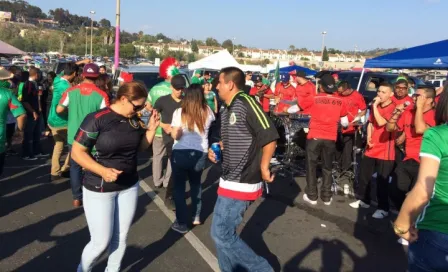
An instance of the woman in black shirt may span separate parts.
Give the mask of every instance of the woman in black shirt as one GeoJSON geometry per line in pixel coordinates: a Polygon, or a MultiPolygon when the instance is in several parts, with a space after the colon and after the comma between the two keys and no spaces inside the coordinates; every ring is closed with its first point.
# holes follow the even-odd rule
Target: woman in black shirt
{"type": "Polygon", "coordinates": [[[159,122],[157,113],[152,115],[147,130],[135,114],[144,108],[148,93],[144,85],[136,82],[125,84],[118,89],[116,101],[109,107],[87,115],[77,132],[72,150],[72,158],[86,170],[83,185],[83,200],[85,213],[91,237],[91,241],[84,248],[78,271],[91,271],[96,260],[106,248],[109,248],[108,271],[119,271],[122,258],[125,252],[127,234],[132,222],[137,205],[139,176],[137,170],[137,156],[138,150],[146,150],[152,142],[159,122]]]}

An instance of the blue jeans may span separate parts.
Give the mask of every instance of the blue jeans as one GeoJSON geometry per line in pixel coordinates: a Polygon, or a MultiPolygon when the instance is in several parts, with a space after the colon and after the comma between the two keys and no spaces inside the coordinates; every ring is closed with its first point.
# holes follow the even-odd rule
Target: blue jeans
{"type": "MultiPolygon", "coordinates": [[[[84,174],[81,166],[72,159],[72,156],[70,156],[70,183],[72,191],[73,199],[76,200],[82,200],[83,195],[82,194],[82,186],[83,174],[84,174]]],[[[72,145],[69,145],[69,153],[72,154],[72,145]]]]}
{"type": "Polygon", "coordinates": [[[133,186],[125,190],[105,193],[94,192],[84,188],[84,208],[91,239],[82,252],[81,262],[78,267],[78,272],[90,272],[99,256],[108,248],[109,254],[106,271],[111,272],[120,272],[121,262],[126,249],[126,243],[128,232],[133,220],[137,205],[138,195],[138,182],[133,186]]]}
{"type": "Polygon", "coordinates": [[[213,219],[211,229],[211,234],[216,246],[219,265],[222,272],[231,272],[239,268],[244,268],[248,271],[264,272],[267,271],[274,271],[268,262],[263,258],[259,256],[237,235],[236,230],[242,221],[245,212],[252,202],[233,199],[221,196],[218,196],[215,206],[213,219]]]}
{"type": "Polygon", "coordinates": [[[36,120],[34,120],[33,116],[27,116],[27,119],[24,132],[24,136],[22,144],[22,153],[23,151],[22,157],[33,157],[38,154],[42,153],[40,142],[41,132],[41,116],[36,120]]]}
{"type": "Polygon", "coordinates": [[[409,272],[438,271],[448,271],[448,264],[447,260],[448,252],[448,234],[427,230],[419,230],[418,235],[418,239],[416,242],[409,244],[408,265],[409,272]]]}
{"type": "Polygon", "coordinates": [[[201,183],[201,177],[205,165],[206,153],[196,150],[178,150],[176,149],[172,151],[171,159],[172,175],[172,182],[174,182],[174,200],[176,208],[176,219],[179,224],[187,224],[188,220],[188,212],[185,198],[186,182],[188,178],[190,187],[190,194],[192,202],[192,213],[193,217],[199,216],[201,211],[201,190],[202,192],[201,183]]]}

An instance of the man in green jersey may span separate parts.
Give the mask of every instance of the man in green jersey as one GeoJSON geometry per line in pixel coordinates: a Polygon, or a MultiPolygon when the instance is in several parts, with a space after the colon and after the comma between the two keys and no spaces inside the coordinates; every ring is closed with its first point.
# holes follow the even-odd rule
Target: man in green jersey
{"type": "Polygon", "coordinates": [[[194,74],[191,80],[191,83],[194,84],[198,84],[202,85],[204,84],[204,80],[201,76],[201,71],[199,70],[195,70],[194,74]]]}
{"type": "Polygon", "coordinates": [[[68,117],[66,113],[58,114],[56,111],[58,104],[61,99],[64,92],[71,87],[71,84],[76,76],[78,66],[74,63],[67,63],[64,69],[64,75],[55,78],[53,84],[53,93],[48,119],[48,124],[54,139],[55,144],[54,146],[51,164],[51,173],[50,180],[54,181],[59,179],[69,171],[70,167],[69,161],[70,157],[68,154],[62,167],[61,168],[60,161],[65,144],[67,141],[67,135],[68,117]]]}
{"type": "MultiPolygon", "coordinates": [[[[17,120],[18,131],[23,131],[26,120],[26,112],[22,105],[12,93],[9,89],[0,86],[0,175],[2,174],[4,165],[6,150],[6,121],[8,113],[10,111],[17,120]]],[[[4,69],[0,69],[0,82],[8,80],[13,76],[10,72],[4,69]]]]}
{"type": "MultiPolygon", "coordinates": [[[[163,141],[162,134],[162,128],[159,126],[156,131],[156,137],[154,138],[152,146],[153,150],[153,158],[152,165],[153,179],[154,185],[159,188],[163,186],[167,187],[171,174],[171,167],[168,159],[167,168],[164,176],[162,176],[163,164],[162,166],[163,157],[167,155],[167,150],[166,146],[163,141]]],[[[173,58],[167,58],[161,62],[159,70],[159,76],[165,79],[164,81],[159,83],[152,88],[149,93],[147,102],[152,108],[160,97],[170,95],[172,94],[171,84],[171,80],[173,76],[179,74],[178,65],[178,61],[173,58]]],[[[161,122],[165,122],[162,119],[161,122]]]]}
{"type": "MultiPolygon", "coordinates": [[[[99,75],[99,68],[96,64],[90,63],[84,66],[82,75],[83,79],[82,83],[66,90],[63,94],[56,108],[56,112],[60,115],[65,114],[65,111],[68,110],[68,121],[67,125],[68,129],[67,133],[68,137],[67,141],[68,141],[70,151],[77,131],[85,117],[90,113],[97,111],[102,108],[110,106],[109,98],[107,94],[96,86],[94,82],[99,75]]],[[[82,174],[83,174],[81,166],[72,159],[70,159],[70,181],[72,189],[73,199],[73,205],[79,208],[82,204],[82,174]]]]}

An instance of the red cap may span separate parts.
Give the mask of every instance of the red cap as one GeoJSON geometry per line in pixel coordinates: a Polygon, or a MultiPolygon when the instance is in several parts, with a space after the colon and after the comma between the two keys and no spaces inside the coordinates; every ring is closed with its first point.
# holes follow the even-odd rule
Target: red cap
{"type": "Polygon", "coordinates": [[[133,81],[133,75],[129,73],[125,72],[121,72],[120,76],[118,80],[121,81],[125,82],[123,83],[128,83],[133,81]]]}

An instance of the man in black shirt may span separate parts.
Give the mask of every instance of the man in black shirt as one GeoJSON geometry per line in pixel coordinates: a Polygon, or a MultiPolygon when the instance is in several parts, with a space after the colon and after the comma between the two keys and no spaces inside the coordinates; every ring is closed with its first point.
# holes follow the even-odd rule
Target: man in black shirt
{"type": "Polygon", "coordinates": [[[27,113],[27,120],[24,133],[24,138],[22,144],[22,158],[25,160],[35,160],[39,157],[47,156],[42,153],[40,142],[41,130],[41,109],[39,103],[39,95],[38,86],[36,82],[38,76],[38,72],[37,68],[30,68],[29,73],[29,80],[25,84],[23,88],[22,97],[21,101],[27,113]]]}
{"type": "Polygon", "coordinates": [[[182,96],[182,92],[186,87],[186,82],[185,78],[181,75],[175,75],[171,80],[171,84],[172,94],[170,95],[160,97],[156,102],[153,108],[160,113],[161,117],[160,127],[162,127],[162,133],[163,143],[166,149],[168,158],[167,167],[167,172],[165,175],[169,180],[165,197],[165,201],[168,208],[174,209],[174,205],[172,193],[173,191],[173,183],[171,177],[170,157],[172,152],[172,148],[174,141],[171,135],[171,123],[173,114],[176,109],[180,108],[180,105],[182,96]]]}

